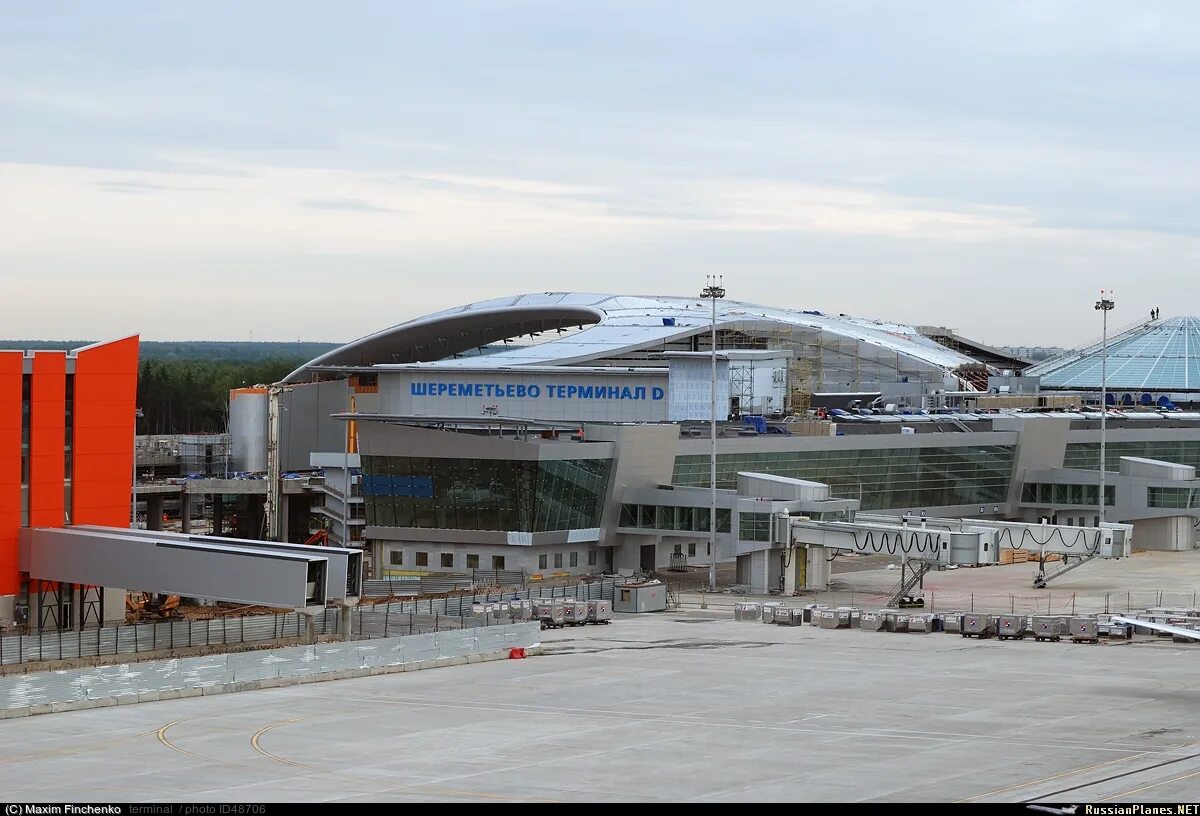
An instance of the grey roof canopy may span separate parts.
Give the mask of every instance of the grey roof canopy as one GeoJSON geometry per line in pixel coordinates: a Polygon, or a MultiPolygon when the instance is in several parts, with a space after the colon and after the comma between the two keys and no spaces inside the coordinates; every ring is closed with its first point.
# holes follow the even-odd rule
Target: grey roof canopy
{"type": "MultiPolygon", "coordinates": [[[[709,331],[712,303],[695,298],[577,293],[537,293],[492,300],[449,309],[383,330],[326,353],[288,375],[284,382],[300,382],[311,376],[313,367],[429,363],[439,368],[577,364],[645,348],[709,331]],[[474,353],[477,349],[509,339],[540,332],[555,332],[549,340],[531,345],[516,345],[482,354],[474,353]]],[[[977,362],[970,357],[937,344],[909,325],[810,311],[801,311],[723,300],[717,304],[717,324],[723,328],[771,330],[790,327],[816,330],[858,342],[880,354],[897,355],[946,371],[977,362]]]]}

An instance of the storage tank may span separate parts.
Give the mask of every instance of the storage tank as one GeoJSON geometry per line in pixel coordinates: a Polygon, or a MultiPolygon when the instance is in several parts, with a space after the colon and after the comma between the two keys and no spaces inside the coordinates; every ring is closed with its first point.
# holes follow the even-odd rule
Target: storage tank
{"type": "Polygon", "coordinates": [[[267,388],[240,388],[229,391],[229,427],[231,439],[231,463],[233,471],[250,472],[265,472],[267,468],[268,399],[267,388]]]}

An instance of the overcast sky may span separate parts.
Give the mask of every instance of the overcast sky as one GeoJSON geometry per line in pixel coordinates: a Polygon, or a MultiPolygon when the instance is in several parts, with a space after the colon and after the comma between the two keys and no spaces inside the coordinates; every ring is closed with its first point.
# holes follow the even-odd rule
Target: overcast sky
{"type": "Polygon", "coordinates": [[[690,295],[716,272],[737,300],[953,326],[986,342],[1075,345],[1099,335],[1096,290],[1113,287],[1121,326],[1160,306],[1168,314],[1200,313],[1199,4],[1104,2],[648,2],[232,2],[58,3],[5,3],[0,26],[0,338],[103,338],[139,331],[145,339],[347,340],[431,311],[504,294],[554,289],[690,295]]]}

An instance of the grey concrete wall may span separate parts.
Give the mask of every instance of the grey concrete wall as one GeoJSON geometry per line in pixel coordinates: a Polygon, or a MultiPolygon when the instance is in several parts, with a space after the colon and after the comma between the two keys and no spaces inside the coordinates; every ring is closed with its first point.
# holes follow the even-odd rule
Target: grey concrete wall
{"type": "Polygon", "coordinates": [[[308,469],[310,454],[315,451],[340,451],[345,449],[346,422],[330,418],[332,414],[349,411],[350,385],[345,379],[318,383],[296,385],[280,395],[280,441],[281,467],[284,471],[308,469]]]}
{"type": "Polygon", "coordinates": [[[636,569],[639,557],[636,545],[630,552],[631,544],[625,540],[626,536],[617,534],[622,496],[626,488],[651,488],[671,483],[679,437],[679,426],[672,424],[652,424],[646,425],[612,426],[591,425],[585,426],[585,435],[590,439],[607,441],[612,445],[614,461],[601,521],[601,546],[615,546],[614,561],[616,568],[636,569]]]}
{"type": "Polygon", "coordinates": [[[1189,550],[1193,547],[1195,535],[1191,517],[1175,516],[1165,518],[1143,519],[1134,521],[1133,541],[1136,549],[1175,551],[1189,550]]]}
{"type": "Polygon", "coordinates": [[[467,572],[467,555],[479,555],[478,569],[491,570],[493,555],[505,558],[503,569],[524,571],[528,574],[560,572],[579,575],[604,571],[607,567],[607,556],[602,546],[586,543],[562,543],[533,546],[521,546],[502,544],[487,545],[464,542],[460,536],[458,541],[411,541],[399,542],[380,540],[377,544],[381,559],[375,575],[386,578],[389,572],[397,574],[422,571],[433,572],[467,572]],[[427,565],[417,565],[416,555],[419,551],[427,554],[427,565]],[[394,551],[403,553],[402,564],[393,564],[391,555],[394,551]],[[449,566],[442,566],[441,554],[450,554],[454,562],[449,566]],[[547,568],[539,567],[539,555],[547,555],[547,568]],[[554,557],[557,553],[562,556],[562,567],[554,567],[554,557]],[[596,564],[589,564],[588,552],[596,552],[596,564]],[[571,553],[576,554],[576,565],[571,565],[571,553]]]}
{"type": "Polygon", "coordinates": [[[540,643],[540,624],[516,623],[509,625],[397,637],[155,661],[0,677],[0,718],[212,694],[299,683],[460,664],[507,657],[509,648],[536,648],[540,643]]]}
{"type": "Polygon", "coordinates": [[[1054,419],[1044,418],[1023,420],[1014,460],[1013,477],[1009,486],[1009,507],[1016,507],[1020,499],[1021,486],[1025,479],[1025,474],[1033,470],[1037,470],[1062,467],[1068,438],[1069,423],[1054,419]]]}

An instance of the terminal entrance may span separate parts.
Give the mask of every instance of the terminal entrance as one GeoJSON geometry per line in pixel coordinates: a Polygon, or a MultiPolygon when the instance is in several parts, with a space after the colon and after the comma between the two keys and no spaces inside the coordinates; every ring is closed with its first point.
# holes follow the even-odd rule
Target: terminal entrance
{"type": "Polygon", "coordinates": [[[640,549],[640,567],[643,572],[653,572],[655,568],[656,552],[656,545],[651,544],[649,545],[642,545],[640,549]]]}

